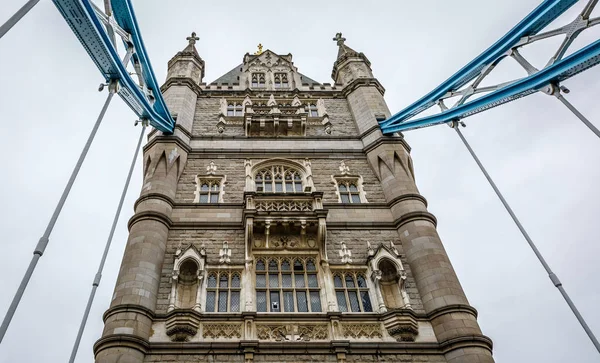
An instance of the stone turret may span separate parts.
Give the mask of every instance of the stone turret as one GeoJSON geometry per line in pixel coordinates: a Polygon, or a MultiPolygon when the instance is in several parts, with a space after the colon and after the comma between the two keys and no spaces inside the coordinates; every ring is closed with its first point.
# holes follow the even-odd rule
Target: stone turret
{"type": "Polygon", "coordinates": [[[403,251],[410,266],[426,313],[430,318],[438,342],[447,349],[445,355],[448,363],[471,362],[489,363],[494,361],[491,354],[492,341],[483,335],[476,320],[476,310],[470,306],[447,255],[436,230],[436,218],[428,212],[425,198],[419,194],[416,186],[410,148],[401,135],[383,136],[377,122],[391,116],[383,97],[384,90],[380,83],[373,77],[368,59],[364,54],[355,51],[345,44],[345,40],[339,32],[334,39],[339,47],[338,56],[333,68],[332,76],[336,82],[344,84],[344,91],[359,132],[368,161],[381,183],[385,197],[390,207],[401,242],[403,251]]]}
{"type": "Polygon", "coordinates": [[[141,194],[135,204],[135,213],[128,223],[129,235],[110,307],[104,315],[105,326],[102,338],[95,345],[94,350],[97,363],[115,363],[120,362],[143,363],[145,345],[152,333],[152,321],[158,298],[158,293],[169,229],[172,224],[171,218],[178,182],[186,165],[199,85],[203,75],[204,64],[193,45],[198,39],[193,32],[192,37],[188,37],[189,45],[170,61],[167,81],[162,89],[168,108],[176,118],[177,123],[173,135],[164,135],[155,131],[150,135],[148,144],[144,148],[144,181],[141,194]]]}

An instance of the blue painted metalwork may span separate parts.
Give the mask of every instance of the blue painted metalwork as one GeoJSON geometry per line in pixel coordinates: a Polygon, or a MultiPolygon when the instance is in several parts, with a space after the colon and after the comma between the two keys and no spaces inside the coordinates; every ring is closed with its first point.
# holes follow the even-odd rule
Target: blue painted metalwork
{"type": "Polygon", "coordinates": [[[151,67],[137,24],[130,1],[126,0],[111,0],[115,10],[115,18],[121,27],[129,33],[132,43],[126,43],[126,47],[133,51],[134,62],[139,62],[142,69],[142,77],[149,92],[144,92],[132,78],[121,60],[104,27],[96,14],[90,0],[53,0],[58,9],[107,81],[118,80],[120,85],[118,93],[140,119],[149,119],[150,125],[164,132],[173,133],[175,122],[168,111],[151,67]]]}
{"type": "Polygon", "coordinates": [[[549,24],[579,0],[546,0],[535,9],[498,41],[451,77],[422,98],[398,113],[380,123],[384,133],[389,133],[391,125],[399,126],[406,120],[431,107],[443,96],[449,92],[458,89],[479,75],[485,67],[497,63],[505,57],[507,52],[513,47],[525,36],[530,36],[535,34],[549,24]]]}
{"type": "Polygon", "coordinates": [[[397,132],[440,124],[472,115],[536,92],[552,83],[558,83],[600,63],[600,39],[554,64],[534,74],[472,101],[452,109],[447,110],[439,114],[415,120],[411,120],[398,124],[392,124],[382,127],[383,132],[387,134],[397,132]]]}

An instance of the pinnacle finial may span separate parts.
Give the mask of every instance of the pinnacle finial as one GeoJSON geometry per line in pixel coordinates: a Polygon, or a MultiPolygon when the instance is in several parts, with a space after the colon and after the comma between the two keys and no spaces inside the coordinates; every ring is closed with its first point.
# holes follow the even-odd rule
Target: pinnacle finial
{"type": "Polygon", "coordinates": [[[261,55],[263,52],[263,46],[260,42],[257,46],[258,50],[253,54],[257,55],[261,55]]]}
{"type": "Polygon", "coordinates": [[[346,38],[343,37],[341,32],[338,32],[333,39],[335,41],[336,41],[338,46],[339,46],[343,45],[346,39],[346,38]]]}
{"type": "Polygon", "coordinates": [[[195,32],[192,32],[190,37],[187,37],[186,40],[188,40],[189,44],[189,45],[193,45],[201,38],[197,37],[197,36],[195,32]]]}

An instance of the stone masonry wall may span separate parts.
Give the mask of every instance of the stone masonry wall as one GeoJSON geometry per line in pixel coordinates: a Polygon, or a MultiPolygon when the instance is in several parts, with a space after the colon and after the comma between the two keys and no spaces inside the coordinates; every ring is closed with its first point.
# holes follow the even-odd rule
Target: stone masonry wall
{"type": "MultiPolygon", "coordinates": [[[[196,104],[195,117],[192,132],[194,137],[229,137],[233,136],[240,137],[245,137],[245,132],[243,124],[243,117],[226,117],[228,124],[225,128],[223,133],[218,133],[216,125],[218,123],[220,111],[220,97],[210,98],[203,97],[198,99],[196,104]]],[[[330,121],[332,125],[332,134],[325,134],[325,128],[320,124],[321,118],[314,122],[310,118],[309,123],[316,123],[316,125],[308,125],[306,135],[311,136],[337,137],[342,136],[347,137],[357,135],[357,131],[346,99],[324,99],[325,107],[330,121]]]]}
{"type": "MultiPolygon", "coordinates": [[[[195,176],[206,174],[206,166],[213,160],[218,169],[215,175],[226,175],[224,203],[243,203],[243,193],[245,185],[245,172],[244,165],[245,159],[202,159],[190,157],[180,179],[176,196],[176,203],[189,203],[194,202],[196,186],[195,176]]],[[[311,159],[313,179],[317,191],[324,193],[324,203],[338,203],[335,186],[332,182],[331,176],[339,173],[339,164],[343,159],[350,170],[350,174],[363,176],[363,184],[367,200],[371,203],[381,203],[386,201],[381,186],[369,165],[366,159],[349,159],[339,158],[337,159],[311,159]]],[[[254,165],[267,159],[260,159],[251,159],[254,165]]],[[[303,159],[290,159],[297,162],[302,163],[303,159]]]]}
{"type": "Polygon", "coordinates": [[[400,254],[402,263],[407,275],[407,279],[406,290],[409,295],[413,309],[417,312],[424,312],[423,307],[419,293],[409,265],[404,255],[399,237],[396,230],[364,229],[356,230],[329,229],[327,233],[327,253],[333,269],[335,264],[341,264],[339,253],[342,241],[352,253],[352,261],[351,266],[364,267],[367,263],[367,240],[375,250],[381,245],[389,246],[392,241],[400,254]]]}

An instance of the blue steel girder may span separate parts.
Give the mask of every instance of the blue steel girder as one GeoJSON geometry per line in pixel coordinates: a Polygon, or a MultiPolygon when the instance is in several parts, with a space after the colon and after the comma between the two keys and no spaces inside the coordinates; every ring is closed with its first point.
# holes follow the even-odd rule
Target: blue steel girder
{"type": "Polygon", "coordinates": [[[150,125],[161,131],[168,133],[173,132],[175,123],[164,102],[146,53],[135,19],[131,5],[128,0],[113,0],[113,6],[119,9],[119,17],[117,21],[122,28],[120,34],[125,30],[129,35],[125,46],[134,58],[134,62],[139,62],[143,70],[143,75],[145,84],[141,86],[134,82],[125,65],[121,60],[115,44],[113,44],[104,26],[94,10],[94,5],[88,0],[53,0],[60,13],[67,22],[102,74],[106,81],[119,80],[118,94],[140,118],[149,120],[150,125]]]}
{"type": "Polygon", "coordinates": [[[546,0],[492,46],[435,89],[419,100],[398,113],[380,123],[382,130],[385,134],[430,126],[459,119],[533,93],[553,82],[559,82],[581,71],[572,72],[576,69],[586,69],[598,63],[595,52],[596,47],[592,44],[569,57],[569,61],[561,60],[567,48],[578,34],[586,28],[600,23],[600,18],[588,19],[598,0],[591,0],[579,16],[573,22],[558,29],[537,34],[542,29],[575,3],[578,0],[546,0]],[[542,71],[535,68],[520,55],[518,48],[536,41],[561,34],[565,35],[564,42],[542,71]],[[481,82],[497,64],[508,56],[514,58],[530,75],[522,79],[488,87],[478,87],[481,82]],[[443,112],[435,115],[414,120],[414,116],[438,103],[443,112]],[[462,96],[459,101],[448,110],[443,100],[455,96],[462,96]],[[475,100],[468,102],[466,101],[476,93],[492,92],[475,100]],[[459,89],[473,81],[467,88],[459,89]],[[587,63],[578,65],[577,61],[587,63]],[[546,84],[539,83],[547,80],[546,84]]]}

